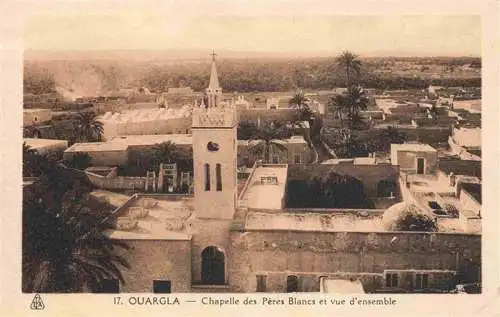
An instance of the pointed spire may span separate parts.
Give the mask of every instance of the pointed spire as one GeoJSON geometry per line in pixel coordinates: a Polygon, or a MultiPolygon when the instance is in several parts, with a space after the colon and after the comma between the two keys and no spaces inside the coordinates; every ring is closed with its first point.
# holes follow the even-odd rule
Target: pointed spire
{"type": "Polygon", "coordinates": [[[217,55],[214,50],[211,55],[212,55],[212,64],[210,80],[208,88],[209,89],[213,92],[220,88],[218,77],[215,60],[215,56],[217,55]]]}

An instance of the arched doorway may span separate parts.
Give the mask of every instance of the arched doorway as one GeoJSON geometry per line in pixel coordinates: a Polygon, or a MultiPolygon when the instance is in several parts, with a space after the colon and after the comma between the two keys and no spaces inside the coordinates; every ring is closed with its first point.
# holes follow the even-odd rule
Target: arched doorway
{"type": "Polygon", "coordinates": [[[298,290],[298,277],[294,275],[289,275],[291,276],[287,276],[287,292],[297,292],[298,290]]]}
{"type": "Polygon", "coordinates": [[[225,256],[223,252],[218,248],[214,246],[209,246],[202,251],[202,284],[209,285],[221,285],[225,284],[225,256]]]}

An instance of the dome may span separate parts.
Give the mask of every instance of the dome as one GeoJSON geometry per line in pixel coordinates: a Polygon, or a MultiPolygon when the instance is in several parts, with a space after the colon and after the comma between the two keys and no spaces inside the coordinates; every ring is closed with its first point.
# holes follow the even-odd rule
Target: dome
{"type": "Polygon", "coordinates": [[[382,217],[382,223],[384,227],[388,230],[395,230],[395,225],[398,218],[404,213],[421,213],[419,208],[413,204],[409,204],[405,202],[401,202],[393,205],[387,209],[384,213],[382,217]]]}

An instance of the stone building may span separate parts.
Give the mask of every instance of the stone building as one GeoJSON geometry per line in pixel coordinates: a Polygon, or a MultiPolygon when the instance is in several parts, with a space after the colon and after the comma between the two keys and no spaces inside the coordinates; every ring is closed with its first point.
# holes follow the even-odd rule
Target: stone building
{"type": "MultiPolygon", "coordinates": [[[[289,177],[306,178],[319,166],[323,170],[315,172],[356,173],[363,186],[370,189],[370,195],[377,195],[376,185],[390,171],[400,190],[405,204],[409,191],[399,182],[399,168],[388,164],[379,167],[386,171],[377,172],[378,165],[357,166],[333,165],[298,166],[285,164],[264,164],[257,162],[245,181],[237,178],[237,141],[236,136],[237,116],[234,108],[221,106],[219,102],[222,91],[218,81],[214,59],[210,83],[207,92],[208,105],[193,109],[192,133],[194,178],[194,195],[134,195],[122,206],[116,210],[116,229],[106,232],[111,238],[126,241],[132,248],[122,253],[132,267],[123,271],[125,285],[109,280],[103,292],[319,292],[325,279],[358,280],[366,292],[420,291],[432,289],[450,290],[457,281],[480,281],[481,236],[457,229],[449,230],[443,225],[441,232],[400,232],[387,230],[384,226],[384,214],[391,213],[398,204],[386,209],[288,209],[285,199],[289,177]]],[[[381,197],[388,201],[395,197],[381,197]]]]}

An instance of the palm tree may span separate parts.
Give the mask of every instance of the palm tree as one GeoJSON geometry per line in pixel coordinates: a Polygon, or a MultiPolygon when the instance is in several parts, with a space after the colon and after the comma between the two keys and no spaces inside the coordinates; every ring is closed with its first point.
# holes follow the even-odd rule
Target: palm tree
{"type": "Polygon", "coordinates": [[[302,91],[297,91],[291,99],[290,98],[289,104],[292,108],[297,109],[293,120],[295,125],[297,122],[307,121],[311,124],[315,115],[307,103],[308,99],[307,99],[302,91]]]}
{"type": "Polygon", "coordinates": [[[305,105],[308,100],[305,96],[305,94],[300,90],[299,89],[289,101],[289,105],[293,107],[300,107],[304,105],[305,105]]]}
{"type": "Polygon", "coordinates": [[[346,97],[345,95],[346,101],[346,107],[348,111],[348,117],[352,126],[355,123],[359,122],[361,119],[360,114],[359,114],[361,110],[366,110],[368,106],[369,100],[365,92],[361,87],[357,86],[349,86],[348,89],[346,97]]]}
{"type": "Polygon", "coordinates": [[[265,163],[271,163],[270,150],[272,144],[277,150],[282,152],[287,151],[287,147],[283,143],[281,140],[288,137],[289,131],[285,126],[281,126],[274,122],[270,122],[261,126],[257,132],[257,134],[251,139],[255,140],[250,146],[249,150],[259,155],[263,154],[265,163]]]}
{"type": "Polygon", "coordinates": [[[47,208],[43,199],[32,199],[23,202],[23,292],[61,293],[90,291],[94,292],[99,290],[106,279],[116,279],[124,283],[124,279],[119,266],[130,268],[129,264],[121,257],[113,253],[116,246],[128,249],[127,245],[117,240],[112,240],[105,234],[105,230],[113,228],[108,217],[110,209],[96,203],[90,203],[88,194],[83,200],[75,197],[75,192],[69,200],[73,202],[61,204],[54,208],[47,208]]]}
{"type": "Polygon", "coordinates": [[[339,118],[342,123],[343,119],[342,115],[344,111],[346,108],[346,101],[343,95],[338,94],[333,97],[331,97],[327,105],[329,113],[331,113],[332,114],[334,118],[339,118]]]}
{"type": "Polygon", "coordinates": [[[76,128],[79,133],[79,137],[83,142],[87,142],[100,141],[102,137],[104,130],[102,122],[97,120],[97,114],[91,110],[87,112],[82,112],[78,113],[76,120],[76,128]]]}
{"type": "Polygon", "coordinates": [[[340,55],[335,58],[336,62],[338,66],[344,68],[345,70],[347,80],[346,85],[347,83],[347,87],[351,86],[351,77],[353,74],[359,76],[361,69],[361,62],[358,58],[358,56],[348,51],[343,51],[340,55]]]}
{"type": "Polygon", "coordinates": [[[177,164],[179,170],[192,170],[192,157],[191,153],[189,153],[179,148],[172,141],[168,141],[163,143],[157,144],[153,147],[153,152],[150,158],[148,165],[156,171],[158,171],[161,163],[170,164],[177,164]]]}
{"type": "Polygon", "coordinates": [[[22,259],[23,277],[23,292],[69,292],[98,291],[105,279],[117,279],[124,282],[119,266],[128,267],[128,263],[122,258],[114,253],[115,246],[127,248],[125,243],[109,239],[104,232],[112,227],[111,216],[112,206],[96,201],[89,194],[91,186],[83,176],[61,166],[54,161],[47,160],[42,167],[38,185],[23,200],[23,255],[22,259]]]}

